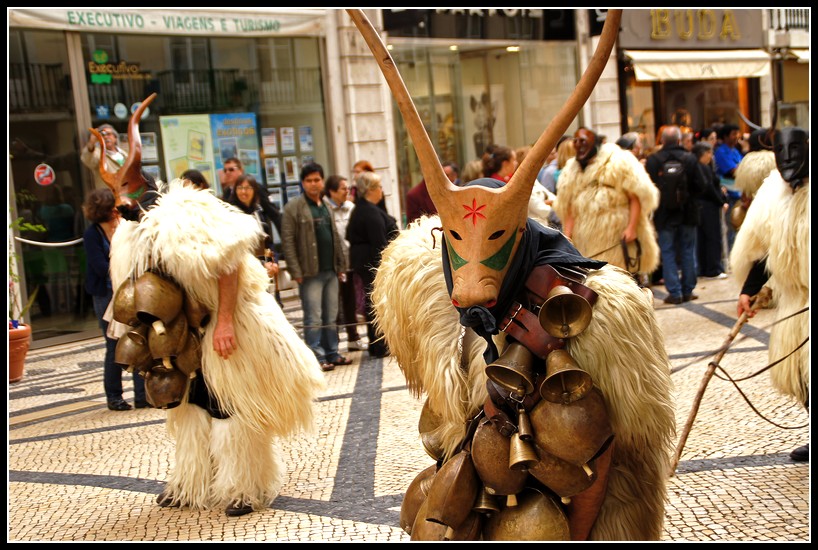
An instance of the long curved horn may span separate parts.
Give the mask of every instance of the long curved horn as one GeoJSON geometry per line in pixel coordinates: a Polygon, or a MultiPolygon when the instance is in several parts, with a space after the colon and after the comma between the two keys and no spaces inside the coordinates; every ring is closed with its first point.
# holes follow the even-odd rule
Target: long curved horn
{"type": "Polygon", "coordinates": [[[403,117],[405,125],[419,159],[422,173],[429,192],[434,201],[436,196],[444,194],[448,189],[458,189],[450,181],[445,173],[404,82],[391,56],[379,35],[363,11],[359,9],[348,9],[347,12],[363,37],[373,54],[391,90],[403,117]]]}
{"type": "Polygon", "coordinates": [[[107,170],[107,159],[105,142],[102,136],[98,130],[94,128],[89,128],[89,131],[96,137],[99,142],[101,147],[99,169],[100,176],[105,184],[111,189],[114,194],[116,205],[120,204],[121,200],[119,196],[119,190],[116,184],[116,173],[112,173],[107,170]]]}
{"type": "Polygon", "coordinates": [[[741,111],[742,110],[736,109],[738,115],[744,123],[754,130],[758,130],[762,129],[762,127],[750,121],[741,111]]]}
{"type": "Polygon", "coordinates": [[[595,52],[577,86],[561,109],[549,124],[510,179],[506,187],[514,187],[514,193],[518,194],[517,186],[521,187],[519,194],[524,195],[527,202],[537,173],[550,151],[551,151],[589,97],[607,63],[616,40],[619,30],[622,13],[621,9],[608,10],[602,32],[595,52]]]}
{"type": "Polygon", "coordinates": [[[133,193],[137,191],[143,182],[141,174],[141,155],[142,151],[141,138],[139,132],[139,122],[142,115],[152,101],[156,98],[157,94],[153,92],[149,97],[144,100],[130,118],[128,128],[128,133],[129,149],[128,156],[123,165],[116,174],[117,180],[116,184],[118,189],[117,195],[122,192],[133,193]],[[126,185],[128,189],[123,189],[126,185]]]}

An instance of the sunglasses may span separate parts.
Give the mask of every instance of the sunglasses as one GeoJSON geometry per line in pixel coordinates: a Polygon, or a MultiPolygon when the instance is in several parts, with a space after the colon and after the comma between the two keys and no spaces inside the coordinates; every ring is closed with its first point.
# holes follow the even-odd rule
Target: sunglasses
{"type": "Polygon", "coordinates": [[[225,173],[226,172],[230,172],[237,171],[239,170],[237,168],[229,167],[228,168],[224,168],[225,173]]]}

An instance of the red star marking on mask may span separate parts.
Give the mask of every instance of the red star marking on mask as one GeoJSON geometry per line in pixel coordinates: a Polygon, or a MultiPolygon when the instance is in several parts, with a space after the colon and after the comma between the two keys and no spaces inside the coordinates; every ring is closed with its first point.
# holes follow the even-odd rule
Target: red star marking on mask
{"type": "Polygon", "coordinates": [[[485,203],[484,205],[477,206],[476,199],[473,198],[472,206],[462,205],[468,212],[467,214],[463,216],[463,220],[471,216],[472,218],[473,225],[476,225],[477,219],[479,217],[486,219],[486,216],[480,212],[486,207],[485,203]]]}

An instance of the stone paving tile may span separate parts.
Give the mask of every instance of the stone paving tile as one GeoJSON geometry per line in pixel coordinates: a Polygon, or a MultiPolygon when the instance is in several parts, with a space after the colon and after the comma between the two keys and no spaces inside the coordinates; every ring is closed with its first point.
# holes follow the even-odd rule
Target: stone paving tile
{"type": "MultiPolygon", "coordinates": [[[[416,427],[423,401],[411,395],[393,358],[369,360],[367,352],[349,352],[354,364],[325,373],[328,387],[315,405],[315,431],[278,443],[287,469],[283,490],[268,509],[238,518],[227,518],[222,510],[161,509],[154,503],[174,463],[173,444],[164,427],[165,412],[149,409],[120,412],[107,411],[102,390],[102,340],[98,339],[29,353],[24,380],[9,387],[8,464],[8,541],[198,541],[405,542],[410,538],[397,526],[404,489],[420,471],[433,463],[423,450],[416,427]]],[[[766,374],[735,383],[766,420],[750,407],[732,383],[714,376],[707,386],[676,471],[669,481],[663,541],[810,541],[810,465],[789,460],[789,451],[809,440],[809,414],[771,389],[766,374]]],[[[699,300],[679,306],[664,305],[664,288],[653,286],[657,315],[672,363],[678,439],[688,419],[705,371],[735,322],[736,283],[730,280],[700,281],[699,300]]],[[[764,310],[744,328],[720,364],[735,379],[749,376],[767,364],[767,342],[775,310],[764,310]]],[[[292,296],[285,300],[285,312],[296,327],[301,313],[292,296]]],[[[132,399],[130,383],[126,380],[126,399],[132,399]]]]}

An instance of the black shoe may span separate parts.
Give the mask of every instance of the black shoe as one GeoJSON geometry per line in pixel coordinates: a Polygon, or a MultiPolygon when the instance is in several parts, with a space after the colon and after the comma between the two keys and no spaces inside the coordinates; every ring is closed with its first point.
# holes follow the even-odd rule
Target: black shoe
{"type": "Polygon", "coordinates": [[[168,494],[164,491],[163,491],[157,496],[156,500],[157,504],[161,507],[180,507],[180,503],[174,502],[173,497],[168,494]]]}
{"type": "Polygon", "coordinates": [[[109,410],[116,411],[122,411],[131,410],[132,406],[128,403],[122,399],[118,399],[120,400],[109,401],[107,405],[109,410]]]}
{"type": "Polygon", "coordinates": [[[245,515],[254,511],[250,504],[237,500],[232,503],[226,508],[225,512],[227,516],[234,517],[245,515]]]}
{"type": "Polygon", "coordinates": [[[698,299],[700,297],[699,296],[693,293],[682,296],[684,300],[682,301],[687,302],[698,299]]]}
{"type": "Polygon", "coordinates": [[[802,446],[795,449],[790,453],[790,458],[797,462],[809,462],[809,444],[806,445],[802,446]]]}
{"type": "Polygon", "coordinates": [[[134,406],[135,409],[153,408],[151,404],[146,401],[135,401],[134,406]]]}
{"type": "Polygon", "coordinates": [[[664,303],[668,304],[677,305],[683,303],[683,298],[680,296],[675,296],[669,295],[664,299],[664,303]]]}

